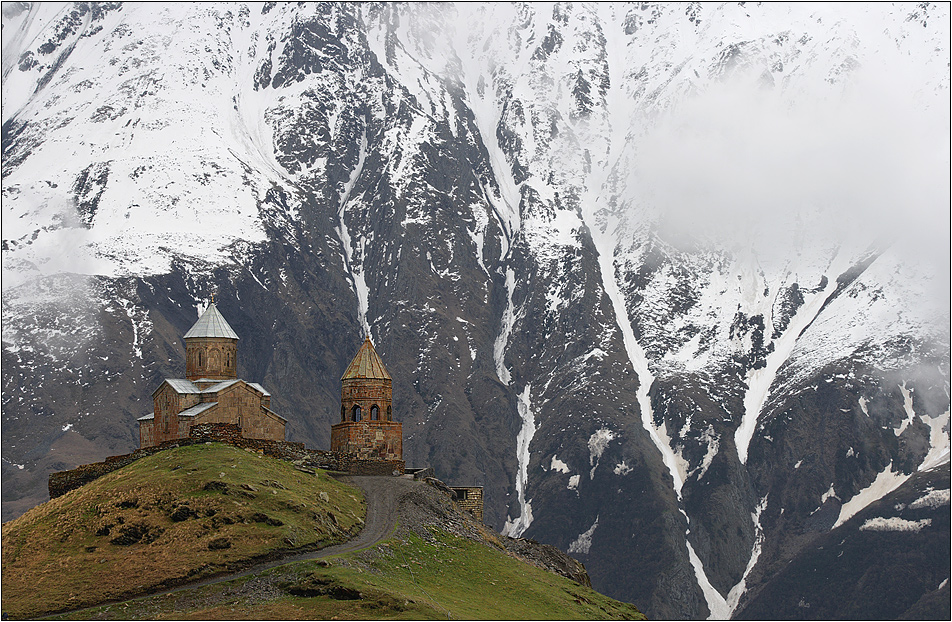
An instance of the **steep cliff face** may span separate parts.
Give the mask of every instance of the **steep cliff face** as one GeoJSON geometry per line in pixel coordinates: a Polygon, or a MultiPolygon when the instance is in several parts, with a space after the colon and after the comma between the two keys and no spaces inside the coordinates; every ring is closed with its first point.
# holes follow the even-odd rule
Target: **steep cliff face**
{"type": "MultiPolygon", "coordinates": [[[[184,370],[181,338],[211,294],[239,337],[239,375],[265,384],[293,439],[326,448],[339,408],[339,376],[367,331],[394,378],[394,411],[403,426],[407,464],[429,464],[447,483],[485,485],[486,521],[507,533],[553,544],[584,561],[597,590],[636,603],[652,617],[728,617],[752,595],[769,604],[776,574],[790,559],[814,560],[815,542],[846,527],[850,515],[949,461],[948,163],[948,6],[556,5],[179,5],[6,3],[3,18],[3,503],[5,519],[41,501],[48,472],[131,450],[157,383],[184,370]]],[[[938,520],[908,535],[910,555],[949,530],[938,520]]],[[[775,615],[810,616],[802,607],[775,615]]],[[[917,584],[922,597],[940,586],[917,584]]]]}

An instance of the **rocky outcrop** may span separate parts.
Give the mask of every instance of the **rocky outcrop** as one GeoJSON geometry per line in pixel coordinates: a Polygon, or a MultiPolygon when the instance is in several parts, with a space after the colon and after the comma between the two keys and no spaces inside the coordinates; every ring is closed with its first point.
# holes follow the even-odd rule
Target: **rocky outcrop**
{"type": "Polygon", "coordinates": [[[536,566],[564,576],[583,586],[591,587],[590,577],[582,563],[551,545],[543,544],[530,539],[502,537],[501,541],[506,550],[520,558],[536,566]]]}

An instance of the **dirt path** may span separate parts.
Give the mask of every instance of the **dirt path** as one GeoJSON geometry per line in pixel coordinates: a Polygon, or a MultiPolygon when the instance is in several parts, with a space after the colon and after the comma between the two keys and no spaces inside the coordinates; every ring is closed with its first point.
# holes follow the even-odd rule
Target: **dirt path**
{"type": "Polygon", "coordinates": [[[168,591],[173,592],[228,581],[289,563],[330,557],[359,550],[376,544],[391,536],[395,528],[399,511],[400,498],[415,485],[411,479],[386,476],[340,476],[338,480],[362,489],[367,505],[367,513],[364,526],[356,537],[346,542],[317,550],[285,556],[278,559],[257,564],[237,573],[217,576],[209,579],[180,586],[168,591]]]}
{"type": "Polygon", "coordinates": [[[394,533],[398,517],[401,498],[419,484],[406,477],[376,476],[339,476],[338,481],[363,489],[367,510],[364,527],[356,537],[344,543],[323,548],[318,550],[292,554],[256,564],[238,572],[218,575],[202,580],[190,582],[165,590],[155,592],[132,598],[106,602],[80,609],[57,613],[61,614],[74,613],[100,607],[117,602],[127,602],[165,595],[230,581],[290,563],[336,556],[372,546],[388,538],[394,533]]]}

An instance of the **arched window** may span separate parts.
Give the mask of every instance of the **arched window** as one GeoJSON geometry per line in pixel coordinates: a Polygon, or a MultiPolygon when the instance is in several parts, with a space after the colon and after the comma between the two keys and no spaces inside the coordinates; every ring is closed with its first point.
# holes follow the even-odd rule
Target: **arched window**
{"type": "Polygon", "coordinates": [[[359,405],[355,405],[352,410],[352,420],[356,422],[361,420],[361,409],[359,405]]]}
{"type": "Polygon", "coordinates": [[[392,417],[391,406],[388,406],[387,409],[387,421],[391,421],[392,419],[392,417]]]}
{"type": "Polygon", "coordinates": [[[344,422],[346,419],[346,413],[345,408],[342,404],[341,409],[341,422],[344,422]]]}
{"type": "Polygon", "coordinates": [[[203,358],[203,351],[198,349],[197,354],[197,365],[199,368],[203,367],[204,363],[203,358]]]}
{"type": "Polygon", "coordinates": [[[370,410],[371,414],[371,420],[379,420],[379,409],[377,405],[373,405],[370,410]]]}

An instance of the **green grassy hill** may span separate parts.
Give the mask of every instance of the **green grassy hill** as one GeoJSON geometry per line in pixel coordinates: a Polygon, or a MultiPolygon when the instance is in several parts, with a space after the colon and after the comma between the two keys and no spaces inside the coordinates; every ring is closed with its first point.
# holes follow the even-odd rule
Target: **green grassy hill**
{"type": "Polygon", "coordinates": [[[2,527],[3,612],[13,620],[87,607],[93,608],[59,616],[74,619],[393,619],[538,619],[643,618],[633,606],[607,598],[560,575],[537,568],[508,553],[495,535],[478,527],[430,487],[419,484],[421,503],[401,518],[400,528],[393,537],[365,550],[329,558],[291,563],[224,582],[130,600],[202,577],[238,569],[281,552],[319,547],[347,540],[360,529],[365,510],[361,492],[321,473],[305,473],[286,463],[225,445],[210,444],[171,449],[141,460],[41,506],[2,527]]]}

